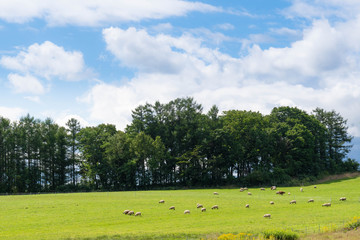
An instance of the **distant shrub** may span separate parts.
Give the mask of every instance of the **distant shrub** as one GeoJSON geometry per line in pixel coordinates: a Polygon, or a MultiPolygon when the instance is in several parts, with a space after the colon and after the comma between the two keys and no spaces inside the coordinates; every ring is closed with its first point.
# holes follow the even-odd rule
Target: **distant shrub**
{"type": "Polygon", "coordinates": [[[227,234],[223,234],[218,237],[218,240],[253,240],[257,239],[252,235],[254,234],[245,233],[241,233],[234,235],[236,234],[229,233],[227,234]]]}
{"type": "Polygon", "coordinates": [[[288,230],[268,230],[263,232],[263,235],[265,239],[282,240],[295,240],[299,239],[299,235],[296,233],[292,231],[288,230]]]}
{"type": "Polygon", "coordinates": [[[347,230],[358,229],[356,228],[360,227],[360,217],[356,217],[358,216],[354,217],[350,220],[350,221],[345,224],[344,228],[347,230]]]}

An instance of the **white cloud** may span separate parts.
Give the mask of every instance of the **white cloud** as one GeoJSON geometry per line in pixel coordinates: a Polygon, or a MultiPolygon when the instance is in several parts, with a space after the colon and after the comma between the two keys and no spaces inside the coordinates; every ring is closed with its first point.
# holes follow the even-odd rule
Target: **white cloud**
{"type": "Polygon", "coordinates": [[[5,68],[25,74],[30,74],[50,80],[51,78],[55,77],[66,80],[78,80],[90,75],[90,70],[86,69],[84,62],[82,53],[77,51],[65,51],[63,47],[58,46],[52,42],[46,41],[44,43],[40,44],[35,43],[24,50],[19,52],[15,57],[7,56],[3,56],[0,60],[0,64],[5,68]]]}
{"type": "Polygon", "coordinates": [[[349,122],[351,134],[359,135],[360,103],[360,56],[360,33],[352,30],[360,28],[360,20],[356,18],[348,21],[332,24],[325,20],[318,20],[302,32],[302,38],[292,43],[290,47],[262,49],[256,45],[250,48],[248,56],[235,58],[222,53],[217,49],[205,47],[202,39],[188,33],[178,37],[163,34],[151,35],[145,30],[110,28],[104,29],[103,34],[108,49],[123,65],[137,70],[136,76],[123,86],[100,83],[93,87],[84,97],[91,106],[91,117],[96,120],[115,124],[121,129],[130,122],[131,111],[137,106],[146,102],[152,103],[157,100],[167,102],[177,97],[192,96],[208,110],[215,103],[223,110],[236,109],[243,109],[257,111],[267,114],[273,107],[283,105],[297,106],[309,112],[318,107],[328,110],[334,109],[344,116],[349,122]]]}
{"type": "Polygon", "coordinates": [[[20,76],[22,75],[14,74],[8,74],[8,79],[11,85],[15,92],[20,93],[42,94],[46,91],[45,90],[43,86],[38,79],[30,75],[20,76]]]}
{"type": "Polygon", "coordinates": [[[105,24],[118,23],[130,21],[139,21],[145,19],[161,19],[172,16],[183,16],[192,11],[208,12],[219,11],[223,10],[201,2],[192,2],[180,0],[134,0],[130,1],[126,0],[120,0],[116,1],[108,0],[79,0],[75,1],[69,0],[56,1],[40,0],[29,1],[23,0],[14,0],[10,1],[4,0],[0,0],[0,18],[9,22],[22,23],[35,19],[33,18],[45,19],[49,25],[68,25],[66,24],[85,26],[97,26],[105,24]]]}
{"type": "Polygon", "coordinates": [[[23,110],[25,109],[15,107],[15,108],[0,106],[0,116],[6,118],[10,119],[12,121],[16,121],[20,119],[20,117],[26,114],[26,110],[23,110]]]}

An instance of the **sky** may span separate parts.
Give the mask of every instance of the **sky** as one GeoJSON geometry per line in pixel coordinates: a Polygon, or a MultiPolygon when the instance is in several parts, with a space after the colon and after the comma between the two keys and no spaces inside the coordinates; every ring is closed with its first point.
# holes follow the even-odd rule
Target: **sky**
{"type": "Polygon", "coordinates": [[[77,118],[83,126],[92,126],[102,123],[116,124],[117,129],[122,130],[131,122],[131,111],[141,104],[159,102],[166,103],[178,97],[192,97],[203,106],[205,113],[214,103],[222,111],[234,109],[257,111],[268,115],[274,107],[285,106],[297,107],[311,113],[317,106],[328,111],[334,110],[348,120],[349,133],[354,137],[354,145],[351,157],[359,159],[360,151],[360,1],[356,0],[207,0],[134,0],[130,1],[124,0],[0,0],[0,115],[15,121],[27,114],[42,119],[49,117],[62,126],[70,118],[77,118]]]}

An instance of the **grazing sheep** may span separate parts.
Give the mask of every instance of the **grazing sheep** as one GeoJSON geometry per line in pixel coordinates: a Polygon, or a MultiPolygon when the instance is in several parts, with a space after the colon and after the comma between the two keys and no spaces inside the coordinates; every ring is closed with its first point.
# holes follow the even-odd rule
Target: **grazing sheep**
{"type": "Polygon", "coordinates": [[[265,191],[265,188],[260,188],[261,191],[265,191]]]}
{"type": "Polygon", "coordinates": [[[214,205],[211,209],[219,209],[218,205],[214,205]]]}
{"type": "Polygon", "coordinates": [[[277,191],[276,194],[279,194],[282,195],[286,193],[283,191],[277,191]]]}
{"type": "Polygon", "coordinates": [[[197,208],[202,208],[204,206],[201,204],[197,203],[197,208]]]}
{"type": "Polygon", "coordinates": [[[346,201],[346,197],[342,197],[338,200],[342,201],[346,201]]]}
{"type": "Polygon", "coordinates": [[[271,189],[272,190],[276,190],[276,186],[272,186],[271,189]]]}
{"type": "Polygon", "coordinates": [[[314,199],[310,199],[309,198],[308,203],[313,202],[314,202],[314,199]]]}
{"type": "Polygon", "coordinates": [[[289,193],[288,191],[288,195],[291,195],[290,191],[289,193]]]}
{"type": "Polygon", "coordinates": [[[245,186],[244,190],[248,190],[247,186],[246,188],[245,186]]]}
{"type": "Polygon", "coordinates": [[[186,210],[185,209],[184,214],[190,214],[190,210],[186,210]]]}
{"type": "Polygon", "coordinates": [[[252,193],[250,192],[247,193],[248,195],[252,195],[252,193]]]}
{"type": "Polygon", "coordinates": [[[270,204],[273,205],[274,203],[274,201],[270,201],[270,204]]]}
{"type": "Polygon", "coordinates": [[[296,204],[296,200],[292,200],[291,202],[290,200],[290,204],[296,204]]]}
{"type": "Polygon", "coordinates": [[[135,216],[141,216],[141,212],[137,212],[136,211],[135,216]]]}
{"type": "Polygon", "coordinates": [[[130,211],[126,214],[129,215],[134,215],[134,211],[130,211]]]}
{"type": "Polygon", "coordinates": [[[206,208],[201,208],[201,212],[205,212],[206,210],[206,208]]]}
{"type": "Polygon", "coordinates": [[[160,200],[159,203],[165,203],[165,201],[164,200],[160,200]]]}
{"type": "Polygon", "coordinates": [[[267,218],[271,218],[271,214],[266,214],[262,217],[267,218]]]}
{"type": "Polygon", "coordinates": [[[243,192],[245,189],[244,188],[240,188],[240,192],[243,192]]]}
{"type": "Polygon", "coordinates": [[[169,210],[175,210],[175,206],[171,206],[170,208],[169,206],[169,210]]]}
{"type": "Polygon", "coordinates": [[[330,207],[331,205],[331,203],[326,203],[322,204],[322,206],[330,207]]]}
{"type": "Polygon", "coordinates": [[[303,192],[303,188],[300,188],[300,192],[303,192]]]}
{"type": "Polygon", "coordinates": [[[249,204],[247,204],[246,203],[245,208],[249,208],[249,204]]]}
{"type": "Polygon", "coordinates": [[[316,184],[314,187],[315,188],[317,188],[316,184]]]}
{"type": "Polygon", "coordinates": [[[212,193],[215,195],[219,195],[219,193],[217,192],[212,193]]]}
{"type": "Polygon", "coordinates": [[[129,214],[127,213],[131,210],[124,210],[123,214],[126,214],[124,215],[129,214]]]}

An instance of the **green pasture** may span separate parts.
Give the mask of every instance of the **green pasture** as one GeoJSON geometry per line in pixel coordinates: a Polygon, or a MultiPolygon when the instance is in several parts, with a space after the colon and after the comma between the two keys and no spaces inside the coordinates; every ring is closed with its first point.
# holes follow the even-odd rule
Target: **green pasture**
{"type": "Polygon", "coordinates": [[[235,233],[246,232],[255,234],[268,229],[289,229],[305,234],[341,226],[355,216],[360,216],[360,178],[343,180],[312,186],[303,186],[304,192],[300,192],[300,187],[277,188],[287,193],[282,196],[276,194],[267,187],[264,192],[258,188],[252,188],[247,191],[241,192],[237,189],[170,190],[164,191],[144,191],[88,193],[0,196],[0,239],[122,239],[126,238],[141,239],[155,238],[164,239],[177,238],[181,239],[204,238],[210,238],[223,233],[235,233]],[[142,213],[141,217],[128,216],[121,213],[126,209],[142,213]],[[197,203],[203,204],[207,211],[203,212],[196,208],[197,203]],[[332,202],[331,207],[321,207],[324,202],[332,202]],[[266,219],[262,216],[267,213],[271,214],[271,219],[266,219]],[[219,210],[210,210],[214,204],[219,206],[219,210]],[[346,197],[347,201],[339,201],[339,197],[346,197]],[[315,203],[306,203],[310,198],[314,199],[315,203]],[[184,210],[190,210],[191,214],[184,215],[184,210]],[[288,204],[292,200],[296,200],[298,204],[288,204]],[[169,210],[169,206],[175,206],[175,211],[169,210]],[[164,204],[158,203],[160,199],[166,200],[164,204]],[[212,195],[215,190],[220,195],[212,195]],[[270,205],[269,201],[274,201],[275,205],[270,205]],[[245,204],[250,204],[250,208],[245,208],[245,204]],[[248,191],[253,194],[248,196],[248,191]]]}

